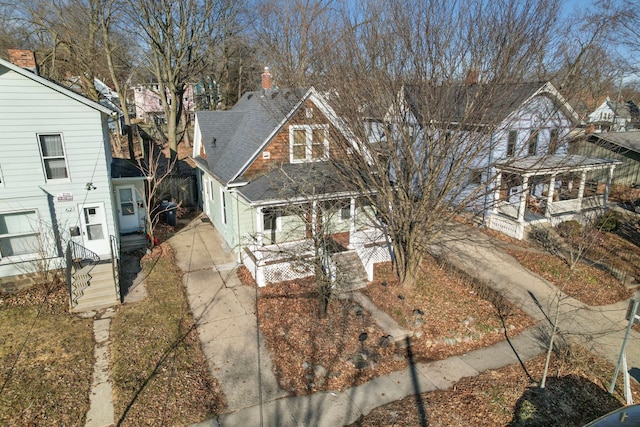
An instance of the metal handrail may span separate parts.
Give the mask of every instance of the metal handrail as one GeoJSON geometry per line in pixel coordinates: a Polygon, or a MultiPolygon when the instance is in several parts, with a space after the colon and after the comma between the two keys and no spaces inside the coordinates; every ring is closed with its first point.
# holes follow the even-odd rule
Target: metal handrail
{"type": "Polygon", "coordinates": [[[71,308],[75,307],[78,303],[78,299],[86,285],[83,287],[76,286],[77,282],[75,272],[86,266],[91,266],[95,265],[100,261],[100,257],[96,253],[81,245],[73,241],[69,241],[65,252],[66,264],[66,276],[71,308]]]}
{"type": "Polygon", "coordinates": [[[96,253],[81,245],[73,241],[69,241],[68,245],[71,250],[73,262],[78,262],[80,263],[88,261],[91,264],[95,264],[100,261],[100,257],[96,253]]]}
{"type": "Polygon", "coordinates": [[[122,302],[120,290],[120,253],[117,239],[115,235],[110,235],[110,244],[112,264],[112,272],[114,280],[116,294],[118,301],[122,302]]]}

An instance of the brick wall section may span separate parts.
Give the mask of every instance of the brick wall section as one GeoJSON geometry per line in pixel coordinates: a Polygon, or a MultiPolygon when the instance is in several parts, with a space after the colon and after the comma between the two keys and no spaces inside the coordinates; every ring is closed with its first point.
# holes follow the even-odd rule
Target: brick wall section
{"type": "Polygon", "coordinates": [[[264,150],[264,152],[269,152],[269,159],[264,159],[261,153],[242,176],[248,179],[267,172],[271,169],[290,162],[290,148],[289,129],[290,125],[297,125],[301,124],[314,125],[330,125],[328,136],[329,142],[329,157],[334,158],[339,155],[338,145],[334,143],[335,139],[341,137],[336,129],[332,126],[322,112],[311,101],[307,101],[306,103],[271,141],[264,150]],[[311,118],[306,117],[307,108],[312,108],[313,114],[311,118]]]}

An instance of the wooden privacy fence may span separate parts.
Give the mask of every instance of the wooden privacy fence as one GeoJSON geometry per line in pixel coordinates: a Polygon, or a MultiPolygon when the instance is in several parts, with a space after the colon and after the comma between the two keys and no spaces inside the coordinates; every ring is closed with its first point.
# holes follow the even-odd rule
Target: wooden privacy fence
{"type": "Polygon", "coordinates": [[[191,207],[196,206],[198,201],[195,176],[183,177],[176,177],[168,176],[158,185],[158,191],[155,193],[162,199],[173,199],[177,202],[182,202],[182,206],[191,207]]]}

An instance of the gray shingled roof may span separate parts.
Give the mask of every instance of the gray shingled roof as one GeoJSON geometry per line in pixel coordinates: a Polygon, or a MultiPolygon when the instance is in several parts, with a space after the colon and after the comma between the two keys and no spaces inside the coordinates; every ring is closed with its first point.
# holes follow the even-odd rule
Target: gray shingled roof
{"type": "Polygon", "coordinates": [[[250,202],[287,201],[292,201],[299,198],[310,199],[314,196],[328,195],[358,190],[355,186],[350,187],[344,181],[340,180],[334,165],[330,162],[311,162],[313,163],[283,164],[281,168],[276,168],[256,178],[245,186],[238,187],[237,191],[250,202]]]}
{"type": "Polygon", "coordinates": [[[515,111],[529,98],[546,84],[542,82],[520,82],[522,83],[496,84],[475,84],[469,85],[459,84],[435,87],[421,87],[409,85],[405,87],[406,99],[414,115],[423,123],[428,119],[437,121],[454,122],[464,121],[469,124],[480,125],[494,125],[503,121],[511,113],[515,111]]]}
{"type": "Polygon", "coordinates": [[[283,120],[296,106],[307,91],[303,90],[293,91],[279,91],[275,90],[264,95],[262,91],[246,93],[230,111],[202,111],[196,112],[197,119],[201,133],[206,155],[206,160],[198,155],[195,159],[201,166],[207,168],[210,173],[226,185],[231,181],[241,172],[243,167],[256,155],[257,151],[283,120]]]}
{"type": "Polygon", "coordinates": [[[128,159],[117,158],[113,158],[111,165],[111,178],[122,178],[143,177],[144,174],[137,163],[128,159]]]}
{"type": "Polygon", "coordinates": [[[503,171],[513,172],[521,174],[525,173],[546,174],[557,172],[565,172],[569,171],[605,168],[613,164],[620,164],[621,162],[616,160],[592,158],[585,157],[580,155],[571,154],[568,155],[529,156],[506,162],[497,163],[496,168],[503,171]]]}
{"type": "Polygon", "coordinates": [[[634,131],[614,132],[594,133],[589,136],[589,139],[600,139],[620,147],[631,150],[637,153],[640,153],[640,130],[632,130],[634,131]]]}

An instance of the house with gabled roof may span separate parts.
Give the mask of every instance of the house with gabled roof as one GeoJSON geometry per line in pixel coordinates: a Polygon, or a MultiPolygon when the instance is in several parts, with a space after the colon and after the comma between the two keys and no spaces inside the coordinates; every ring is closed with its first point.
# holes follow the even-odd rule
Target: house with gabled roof
{"type": "Polygon", "coordinates": [[[625,102],[612,100],[607,96],[605,100],[591,113],[588,116],[588,124],[593,127],[595,133],[612,131],[616,132],[625,131],[634,129],[640,117],[640,112],[637,105],[632,101],[625,102]]]}
{"type": "Polygon", "coordinates": [[[465,161],[467,177],[459,177],[459,186],[451,201],[465,204],[469,210],[482,215],[484,225],[519,239],[533,226],[579,218],[586,213],[596,213],[605,210],[614,167],[620,162],[606,159],[595,159],[568,153],[568,141],[570,132],[579,122],[577,114],[550,82],[526,82],[506,84],[480,83],[475,80],[462,84],[422,89],[406,86],[402,88],[400,108],[388,112],[386,121],[415,127],[414,132],[421,132],[435,140],[453,138],[460,143],[446,145],[455,148],[456,154],[472,156],[465,161]],[[438,99],[442,102],[434,109],[428,105],[429,99],[438,99]]]}
{"type": "Polygon", "coordinates": [[[111,154],[108,123],[112,110],[52,81],[44,78],[33,71],[0,59],[0,287],[11,291],[33,280],[34,273],[65,269],[72,310],[80,311],[100,308],[120,303],[117,267],[121,234],[145,230],[144,216],[138,214],[144,208],[144,194],[140,193],[143,178],[139,172],[123,171],[118,162],[114,163],[111,154]]]}
{"type": "Polygon", "coordinates": [[[338,138],[348,143],[351,134],[322,95],[313,88],[298,90],[283,90],[272,88],[270,72],[265,68],[262,90],[245,93],[230,111],[196,111],[193,157],[199,172],[199,183],[203,210],[239,258],[254,276],[259,286],[314,274],[313,269],[304,263],[305,257],[311,257],[309,239],[321,226],[333,239],[331,257],[350,258],[366,280],[372,280],[374,263],[391,259],[385,242],[379,250],[373,243],[384,240],[370,225],[373,209],[358,196],[359,192],[338,178],[331,161],[348,155],[344,150],[345,144],[336,144],[338,138]]]}

